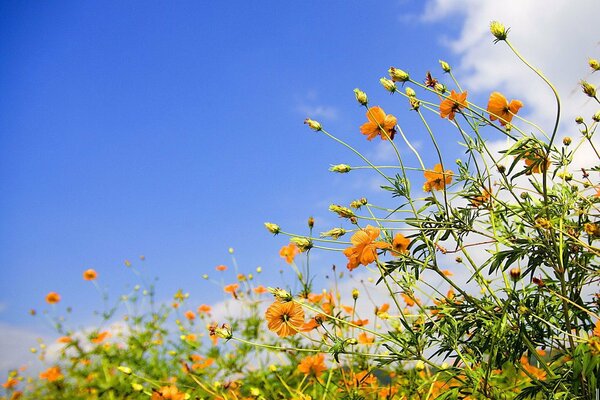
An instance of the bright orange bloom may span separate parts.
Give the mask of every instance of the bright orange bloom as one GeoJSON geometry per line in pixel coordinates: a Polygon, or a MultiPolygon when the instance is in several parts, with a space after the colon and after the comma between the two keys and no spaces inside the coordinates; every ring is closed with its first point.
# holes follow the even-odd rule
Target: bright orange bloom
{"type": "Polygon", "coordinates": [[[311,331],[321,325],[317,321],[316,316],[315,318],[312,318],[303,324],[303,326],[298,330],[302,332],[307,332],[311,331]]]}
{"type": "Polygon", "coordinates": [[[354,307],[352,306],[341,305],[342,309],[347,313],[350,314],[354,311],[354,307]]]}
{"type": "Polygon", "coordinates": [[[379,237],[381,231],[377,228],[369,225],[365,228],[355,233],[351,238],[351,242],[354,246],[345,249],[343,252],[348,258],[347,268],[351,271],[356,268],[361,264],[365,266],[373,262],[377,259],[377,249],[386,249],[390,248],[390,244],[380,241],[376,242],[375,240],[379,237]]]}
{"type": "Polygon", "coordinates": [[[3,387],[7,389],[11,389],[15,387],[19,382],[17,379],[13,378],[8,378],[6,382],[2,384],[2,388],[3,387]]]}
{"type": "Polygon", "coordinates": [[[306,375],[311,375],[317,377],[324,371],[327,369],[324,362],[324,354],[318,354],[314,356],[308,356],[302,359],[302,360],[298,366],[299,371],[306,375]]]}
{"type": "Polygon", "coordinates": [[[461,108],[468,107],[466,100],[468,92],[456,93],[453,89],[448,98],[444,99],[440,104],[440,116],[443,118],[447,118],[452,121],[455,117],[455,113],[461,108]]]}
{"type": "Polygon", "coordinates": [[[152,395],[151,400],[185,400],[185,393],[179,392],[176,386],[172,385],[173,386],[164,386],[159,389],[154,391],[152,395]]]}
{"type": "Polygon", "coordinates": [[[195,354],[194,353],[191,357],[191,358],[193,362],[191,368],[195,370],[204,369],[210,366],[214,363],[214,359],[209,357],[205,358],[199,355],[195,354]]]}
{"type": "Polygon", "coordinates": [[[454,275],[451,271],[446,269],[447,270],[442,270],[441,272],[446,276],[452,276],[454,275]]]}
{"type": "Polygon", "coordinates": [[[424,171],[424,177],[427,179],[423,187],[423,191],[429,192],[433,190],[444,190],[446,185],[451,183],[453,174],[452,170],[447,170],[444,172],[442,168],[442,165],[438,163],[434,167],[433,171],[429,170],[424,171]]]}
{"type": "Polygon", "coordinates": [[[374,343],[375,339],[375,337],[371,335],[369,335],[365,332],[361,332],[358,336],[358,338],[357,339],[359,344],[364,344],[369,345],[374,343]]]}
{"type": "Polygon", "coordinates": [[[382,313],[384,313],[388,311],[390,307],[388,303],[385,303],[380,306],[375,308],[375,314],[378,315],[382,313]]]}
{"type": "Polygon", "coordinates": [[[203,304],[198,307],[197,311],[199,314],[206,313],[210,313],[212,309],[209,305],[203,304]]]}
{"type": "Polygon", "coordinates": [[[490,96],[488,104],[487,110],[490,114],[490,120],[494,121],[497,119],[499,119],[501,125],[504,126],[509,123],[510,123],[514,115],[517,114],[520,108],[523,107],[523,103],[518,100],[511,100],[510,103],[507,100],[501,93],[497,92],[493,92],[490,96]]]}
{"type": "Polygon", "coordinates": [[[408,307],[411,307],[415,305],[415,299],[412,297],[404,293],[401,293],[401,295],[404,301],[408,307]]]}
{"type": "Polygon", "coordinates": [[[219,265],[214,268],[218,271],[223,271],[227,270],[227,266],[223,265],[219,265]]]}
{"type": "Polygon", "coordinates": [[[364,326],[368,325],[369,321],[368,319],[359,319],[351,322],[353,324],[357,326],[364,326]]]}
{"type": "Polygon", "coordinates": [[[190,310],[189,310],[185,312],[184,316],[189,320],[194,320],[196,316],[194,312],[190,310]]]}
{"type": "Polygon", "coordinates": [[[355,373],[353,377],[353,384],[355,384],[358,386],[367,386],[372,384],[377,383],[377,378],[372,374],[367,371],[360,371],[362,372],[355,373]]]}
{"type": "Polygon", "coordinates": [[[229,293],[235,298],[237,299],[237,294],[236,292],[239,287],[239,284],[237,283],[231,283],[233,284],[226,285],[224,288],[224,292],[229,293]]]}
{"type": "Polygon", "coordinates": [[[55,292],[51,292],[47,294],[46,298],[46,302],[50,304],[55,304],[59,302],[61,298],[59,294],[55,292]]]}
{"type": "Polygon", "coordinates": [[[256,286],[258,287],[253,288],[254,293],[261,295],[269,291],[262,285],[256,286]]]}
{"type": "Polygon", "coordinates": [[[69,336],[63,336],[57,339],[58,344],[59,343],[70,343],[72,342],[72,338],[69,336]]]}
{"type": "Polygon", "coordinates": [[[286,246],[284,246],[281,248],[279,253],[281,257],[285,259],[288,264],[291,264],[294,260],[295,256],[300,253],[300,249],[293,243],[291,243],[286,246]]]}
{"type": "Polygon", "coordinates": [[[394,396],[398,393],[398,388],[394,386],[387,386],[389,387],[382,388],[378,393],[380,399],[390,399],[397,398],[394,396]]]}
{"type": "Polygon", "coordinates": [[[48,382],[53,382],[61,379],[65,376],[62,375],[60,367],[56,366],[48,368],[46,371],[40,373],[39,375],[39,379],[44,379],[50,381],[48,382]]]}
{"type": "Polygon", "coordinates": [[[91,342],[95,344],[99,344],[103,342],[103,341],[111,336],[111,333],[107,331],[104,331],[94,335],[90,340],[91,342]]]}
{"type": "Polygon", "coordinates": [[[83,279],[89,281],[95,280],[97,277],[97,272],[93,269],[88,269],[83,272],[83,279]]]}
{"type": "Polygon", "coordinates": [[[371,140],[379,135],[382,140],[394,139],[395,131],[395,126],[397,123],[397,118],[390,114],[386,115],[384,111],[380,107],[376,106],[368,109],[366,115],[369,122],[367,122],[360,127],[361,134],[367,135],[367,140],[371,140]]]}
{"type": "Polygon", "coordinates": [[[532,173],[541,173],[543,168],[544,172],[548,170],[552,162],[546,158],[535,153],[525,152],[524,157],[525,163],[527,167],[532,167],[531,170],[532,173]],[[544,161],[545,158],[545,163],[544,161]]]}
{"type": "Polygon", "coordinates": [[[394,237],[392,244],[392,248],[395,253],[400,254],[404,254],[408,252],[408,247],[410,243],[410,239],[406,238],[403,234],[397,233],[394,237]]]}
{"type": "Polygon", "coordinates": [[[304,326],[304,311],[300,305],[292,301],[283,303],[276,301],[266,310],[265,317],[268,323],[268,329],[274,332],[281,337],[287,337],[295,334],[304,326]]]}

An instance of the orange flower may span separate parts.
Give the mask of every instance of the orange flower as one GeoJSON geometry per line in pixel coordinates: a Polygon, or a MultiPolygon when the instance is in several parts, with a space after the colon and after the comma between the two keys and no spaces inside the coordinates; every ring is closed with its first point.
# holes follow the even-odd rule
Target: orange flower
{"type": "Polygon", "coordinates": [[[302,359],[302,360],[298,366],[299,371],[306,375],[311,375],[317,377],[324,371],[327,369],[324,362],[324,354],[318,354],[314,356],[308,356],[302,359]]]}
{"type": "Polygon", "coordinates": [[[379,398],[382,399],[393,399],[397,393],[398,392],[398,388],[394,386],[391,386],[380,389],[379,394],[379,398]]]}
{"type": "Polygon", "coordinates": [[[61,298],[59,294],[55,292],[51,292],[47,294],[46,298],[46,302],[50,304],[54,304],[58,303],[61,299],[61,298]]]}
{"type": "Polygon", "coordinates": [[[223,271],[227,270],[227,266],[223,265],[219,265],[214,268],[218,271],[223,271]]]}
{"type": "Polygon", "coordinates": [[[535,152],[534,153],[526,152],[524,156],[525,163],[527,167],[531,167],[531,173],[539,173],[543,171],[541,170],[547,171],[551,164],[551,161],[544,157],[546,156],[541,156],[535,152]]]}
{"type": "Polygon", "coordinates": [[[489,200],[491,195],[490,191],[486,189],[485,188],[481,194],[470,199],[471,204],[476,207],[478,207],[488,203],[489,200]]]}
{"type": "Polygon", "coordinates": [[[448,117],[449,120],[453,120],[455,118],[455,114],[460,108],[468,107],[466,100],[468,92],[456,93],[453,89],[448,98],[444,99],[440,104],[440,117],[444,118],[448,117]]]}
{"type": "Polygon", "coordinates": [[[368,325],[369,321],[368,319],[360,319],[356,320],[351,322],[351,323],[357,326],[364,326],[368,325]]]}
{"type": "Polygon", "coordinates": [[[58,344],[59,343],[68,343],[72,342],[72,338],[69,336],[63,336],[57,339],[58,344]]]}
{"type": "Polygon", "coordinates": [[[93,269],[88,269],[83,272],[83,279],[89,281],[95,280],[97,277],[97,272],[93,269]]]}
{"type": "Polygon", "coordinates": [[[404,301],[408,307],[411,307],[415,305],[415,299],[412,297],[404,293],[401,293],[401,295],[404,301]]]}
{"type": "Polygon", "coordinates": [[[199,314],[205,313],[209,313],[211,312],[211,308],[209,305],[203,304],[199,306],[197,310],[199,314]]]}
{"type": "Polygon", "coordinates": [[[380,236],[380,230],[377,228],[369,225],[365,228],[355,233],[351,238],[351,242],[354,246],[347,248],[343,252],[348,258],[347,268],[351,271],[356,268],[361,264],[365,266],[373,262],[377,259],[377,249],[387,249],[391,246],[389,244],[381,241],[375,242],[375,240],[380,236]]]}
{"type": "Polygon", "coordinates": [[[214,363],[214,359],[209,357],[205,358],[199,355],[195,354],[194,353],[191,357],[193,363],[191,367],[195,370],[204,369],[210,366],[214,363]]]}
{"type": "Polygon", "coordinates": [[[497,92],[493,92],[490,96],[488,104],[487,110],[490,114],[490,120],[493,121],[499,119],[501,125],[504,126],[509,123],[510,123],[514,115],[517,114],[520,108],[523,107],[523,103],[518,100],[511,100],[510,103],[507,100],[501,93],[497,92]]]}
{"type": "Polygon", "coordinates": [[[378,315],[384,313],[388,311],[390,307],[388,303],[385,303],[380,306],[381,307],[376,307],[375,310],[375,314],[378,315]]]}
{"type": "Polygon", "coordinates": [[[106,331],[103,331],[92,336],[90,340],[91,342],[95,344],[99,344],[111,336],[110,332],[106,331]]]}
{"type": "Polygon", "coordinates": [[[453,276],[454,274],[449,270],[446,269],[441,271],[445,276],[453,276]]]}
{"type": "Polygon", "coordinates": [[[229,293],[235,298],[237,299],[237,294],[236,292],[239,287],[239,284],[237,283],[231,283],[233,284],[226,285],[224,288],[224,292],[229,293]]]}
{"type": "Polygon", "coordinates": [[[424,171],[424,177],[427,179],[423,187],[423,191],[429,192],[433,190],[444,190],[446,185],[451,183],[453,174],[452,170],[447,170],[443,173],[442,165],[438,163],[434,167],[433,171],[429,170],[424,171]]]}
{"type": "Polygon", "coordinates": [[[397,122],[396,117],[390,114],[386,115],[382,108],[376,106],[368,109],[366,115],[369,122],[367,122],[360,127],[361,134],[367,135],[367,140],[371,140],[379,135],[382,140],[394,139],[395,131],[395,126],[397,122]]]}
{"type": "Polygon", "coordinates": [[[281,248],[279,253],[281,257],[285,259],[288,264],[291,264],[294,260],[295,256],[300,253],[300,249],[293,243],[291,243],[286,246],[284,246],[281,248]]]}
{"type": "Polygon", "coordinates": [[[186,314],[184,314],[187,319],[191,321],[192,320],[194,320],[196,316],[194,312],[190,310],[189,310],[184,313],[186,314]]]}
{"type": "Polygon", "coordinates": [[[11,389],[15,387],[19,382],[17,379],[13,378],[8,378],[6,382],[2,384],[2,388],[3,387],[7,389],[11,389]]]}
{"type": "Polygon", "coordinates": [[[46,371],[40,373],[39,375],[39,379],[44,379],[50,382],[53,382],[61,379],[65,376],[62,375],[60,367],[56,366],[48,368],[46,371]]]}
{"type": "Polygon", "coordinates": [[[172,385],[173,386],[164,386],[159,389],[154,391],[152,395],[151,400],[185,400],[185,393],[179,392],[176,386],[172,385]]]}
{"type": "Polygon", "coordinates": [[[259,295],[262,294],[266,293],[268,290],[262,285],[256,286],[258,287],[253,288],[254,293],[259,294],[259,295]]]}
{"type": "Polygon", "coordinates": [[[307,332],[311,331],[321,325],[319,323],[316,318],[315,316],[315,318],[311,318],[309,321],[305,322],[299,330],[299,331],[303,332],[307,332]]]}
{"type": "Polygon", "coordinates": [[[595,325],[595,326],[593,330],[593,335],[597,337],[600,337],[600,320],[598,320],[595,325]]]}
{"type": "Polygon", "coordinates": [[[354,311],[354,307],[352,306],[341,305],[341,307],[346,313],[350,314],[354,311]]]}
{"type": "Polygon", "coordinates": [[[375,339],[375,337],[371,335],[369,335],[365,332],[361,332],[358,336],[358,338],[357,339],[359,344],[364,344],[369,345],[374,343],[375,339]]]}
{"type": "Polygon", "coordinates": [[[266,311],[265,316],[268,323],[268,329],[274,332],[281,337],[287,337],[295,334],[304,326],[304,311],[300,305],[292,301],[283,303],[281,302],[274,302],[266,311]]]}
{"type": "Polygon", "coordinates": [[[406,238],[405,236],[399,233],[397,233],[394,238],[392,244],[392,248],[395,253],[400,254],[404,254],[408,252],[408,247],[410,243],[410,239],[406,238]]]}

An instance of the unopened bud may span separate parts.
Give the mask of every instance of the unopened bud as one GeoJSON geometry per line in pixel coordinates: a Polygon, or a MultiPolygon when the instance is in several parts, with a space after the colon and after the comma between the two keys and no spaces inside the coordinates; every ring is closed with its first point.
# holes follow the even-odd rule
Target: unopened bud
{"type": "Polygon", "coordinates": [[[590,97],[595,98],[596,96],[596,87],[592,84],[586,81],[582,80],[581,79],[580,83],[583,92],[590,97]]]}
{"type": "Polygon", "coordinates": [[[425,364],[424,362],[420,360],[415,365],[415,369],[418,371],[423,371],[425,368],[425,364]]]}
{"type": "Polygon", "coordinates": [[[338,205],[333,204],[329,206],[329,210],[338,214],[340,217],[345,218],[350,218],[355,217],[354,213],[351,209],[338,205]]]}
{"type": "Polygon", "coordinates": [[[397,91],[397,87],[395,83],[391,80],[384,77],[380,79],[380,83],[385,89],[391,93],[393,93],[397,91]]]}
{"type": "Polygon", "coordinates": [[[345,229],[341,228],[334,228],[328,231],[320,233],[320,237],[330,237],[336,240],[347,232],[345,229]]]}
{"type": "Polygon", "coordinates": [[[515,267],[510,270],[510,275],[512,280],[513,279],[515,281],[519,280],[521,275],[521,270],[519,267],[515,267]]]}
{"type": "Polygon", "coordinates": [[[130,375],[132,372],[131,368],[124,366],[120,366],[119,365],[118,370],[128,375],[130,375]]]}
{"type": "Polygon", "coordinates": [[[333,172],[342,173],[348,173],[352,169],[349,165],[343,164],[340,164],[336,165],[332,165],[329,169],[329,171],[333,172]]]}
{"type": "Polygon", "coordinates": [[[490,32],[496,37],[497,41],[506,40],[508,31],[503,24],[497,21],[492,21],[490,25],[490,32]]]}
{"type": "Polygon", "coordinates": [[[290,293],[285,290],[280,288],[276,288],[268,287],[268,291],[272,294],[273,294],[276,299],[282,302],[287,302],[291,301],[294,297],[290,293]]]}
{"type": "Polygon", "coordinates": [[[439,60],[440,65],[442,69],[445,73],[449,73],[451,70],[451,69],[450,65],[446,62],[442,60],[439,60]]]}
{"type": "Polygon", "coordinates": [[[564,137],[563,139],[563,143],[565,146],[569,146],[571,144],[572,140],[570,137],[564,137]]]}
{"type": "Polygon", "coordinates": [[[313,244],[311,240],[305,237],[292,237],[291,239],[290,237],[290,242],[294,244],[298,247],[301,252],[305,252],[309,250],[313,247],[313,244]]]}
{"type": "Polygon", "coordinates": [[[309,228],[312,229],[314,226],[314,219],[311,215],[311,217],[309,217],[307,223],[309,228]]]}
{"type": "Polygon", "coordinates": [[[280,232],[280,228],[277,224],[266,222],[264,224],[268,231],[275,235],[279,233],[280,232]]]}
{"type": "Polygon", "coordinates": [[[436,83],[434,87],[434,90],[439,93],[442,94],[446,93],[447,91],[446,87],[445,85],[440,83],[436,83]]]}
{"type": "Polygon", "coordinates": [[[578,116],[575,118],[575,122],[578,124],[582,124],[584,121],[584,120],[582,116],[578,116]]]}
{"type": "Polygon", "coordinates": [[[368,99],[366,93],[361,90],[357,88],[354,90],[355,97],[358,103],[364,106],[366,106],[368,103],[368,99]]]}
{"type": "Polygon", "coordinates": [[[312,129],[315,131],[321,131],[322,129],[322,127],[320,123],[311,119],[307,118],[306,120],[305,118],[304,124],[306,124],[312,129]]]}
{"type": "Polygon", "coordinates": [[[592,68],[593,72],[598,71],[600,70],[600,62],[596,59],[591,59],[591,57],[588,61],[588,65],[592,68]]]}
{"type": "Polygon", "coordinates": [[[358,289],[353,289],[352,292],[352,298],[355,300],[357,300],[359,296],[359,292],[358,289]]]}
{"type": "Polygon", "coordinates": [[[214,329],[214,333],[216,336],[226,340],[232,339],[233,335],[231,327],[227,324],[223,324],[220,328],[216,328],[214,329]]]}
{"type": "Polygon", "coordinates": [[[415,97],[416,95],[416,93],[413,88],[407,87],[405,89],[405,94],[410,97],[415,97]]]}
{"type": "Polygon", "coordinates": [[[138,392],[142,391],[144,387],[140,384],[135,382],[131,384],[133,390],[138,392]]]}
{"type": "Polygon", "coordinates": [[[394,68],[395,67],[390,67],[388,71],[390,78],[395,82],[405,82],[409,80],[409,74],[402,70],[394,68]]]}
{"type": "Polygon", "coordinates": [[[600,110],[596,112],[592,117],[592,119],[596,122],[600,122],[600,110]]]}

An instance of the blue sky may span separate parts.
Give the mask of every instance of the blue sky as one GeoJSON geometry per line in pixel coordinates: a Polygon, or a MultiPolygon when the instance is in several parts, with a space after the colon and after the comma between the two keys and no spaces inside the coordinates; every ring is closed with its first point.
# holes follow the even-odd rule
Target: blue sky
{"type": "MultiPolygon", "coordinates": [[[[512,78],[513,71],[496,64],[488,77],[473,62],[482,46],[497,52],[486,32],[492,16],[520,26],[524,46],[560,72],[568,60],[552,63],[557,55],[534,40],[543,20],[522,21],[528,5],[514,5],[516,11],[470,2],[433,0],[425,2],[267,2],[119,2],[0,2],[0,226],[0,324],[45,333],[28,309],[45,309],[44,295],[51,290],[62,294],[61,307],[74,306],[73,323],[90,323],[91,310],[99,308],[102,302],[80,275],[87,268],[97,269],[100,281],[115,297],[139,281],[123,264],[127,258],[149,279],[159,277],[157,299],[166,301],[179,287],[191,293],[199,303],[216,303],[224,294],[200,278],[219,264],[231,265],[228,248],[233,247],[242,272],[251,272],[257,265],[270,272],[286,267],[277,252],[288,241],[271,237],[262,224],[273,220],[292,232],[304,233],[307,216],[315,215],[317,233],[340,224],[326,209],[331,202],[345,203],[374,191],[365,184],[328,173],[329,164],[357,162],[350,153],[303,125],[304,118],[311,116],[370,155],[385,161],[378,143],[367,143],[357,129],[366,120],[351,91],[357,86],[368,92],[371,102],[402,118],[410,113],[404,101],[388,95],[377,82],[392,64],[422,77],[428,69],[439,74],[438,58],[457,66],[457,74],[480,85],[481,94],[490,86],[515,91],[519,83],[512,78]]],[[[562,16],[565,25],[577,19],[581,11],[598,9],[593,1],[585,1],[562,16]]],[[[598,52],[593,33],[587,33],[581,64],[598,52]]],[[[345,266],[343,257],[315,256],[315,270],[329,267],[332,261],[345,266]]],[[[402,125],[411,139],[421,140],[413,120],[402,125]]],[[[543,117],[545,108],[532,105],[523,112],[543,117]]],[[[264,284],[282,284],[276,274],[263,279],[264,284]]],[[[448,141],[444,149],[452,154],[458,147],[448,141]]],[[[572,47],[563,33],[566,50],[572,47]]],[[[563,26],[553,27],[556,34],[563,26]]]]}

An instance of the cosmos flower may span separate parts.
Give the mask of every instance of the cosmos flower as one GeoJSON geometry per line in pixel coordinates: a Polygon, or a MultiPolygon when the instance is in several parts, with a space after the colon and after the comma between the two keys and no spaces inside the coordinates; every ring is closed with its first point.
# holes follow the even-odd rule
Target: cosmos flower
{"type": "Polygon", "coordinates": [[[297,333],[304,326],[304,312],[302,308],[299,304],[292,301],[286,302],[281,302],[277,301],[270,305],[265,313],[265,317],[268,323],[268,329],[276,333],[278,336],[283,337],[291,336],[297,333]]]}
{"type": "Polygon", "coordinates": [[[395,134],[395,126],[397,122],[396,117],[390,114],[386,115],[382,108],[376,106],[368,109],[366,114],[368,121],[360,127],[361,134],[367,135],[367,140],[371,140],[379,135],[382,140],[393,139],[395,134]]]}

